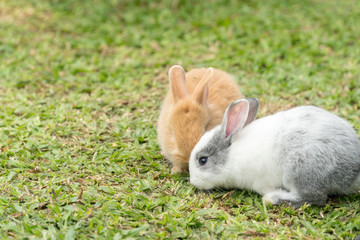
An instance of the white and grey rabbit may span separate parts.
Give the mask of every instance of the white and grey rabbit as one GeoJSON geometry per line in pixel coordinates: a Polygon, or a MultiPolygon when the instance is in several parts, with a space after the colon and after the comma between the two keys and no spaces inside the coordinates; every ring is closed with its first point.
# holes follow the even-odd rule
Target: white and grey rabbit
{"type": "Polygon", "coordinates": [[[360,188],[360,141],[355,131],[347,121],[323,109],[312,106],[300,106],[253,121],[256,116],[259,103],[256,98],[239,99],[228,106],[221,124],[204,134],[191,153],[189,165],[191,183],[200,189],[210,189],[216,187],[249,189],[263,195],[263,201],[278,205],[286,202],[297,208],[306,203],[321,206],[327,203],[328,196],[356,193],[360,188]]]}

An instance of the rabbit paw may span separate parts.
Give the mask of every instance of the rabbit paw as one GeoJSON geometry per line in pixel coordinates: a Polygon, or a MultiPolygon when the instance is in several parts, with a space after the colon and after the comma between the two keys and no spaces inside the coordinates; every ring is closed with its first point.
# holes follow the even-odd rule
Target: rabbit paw
{"type": "Polygon", "coordinates": [[[299,199],[298,195],[291,192],[289,192],[285,190],[275,190],[277,191],[270,192],[264,195],[262,199],[264,201],[262,202],[269,203],[275,205],[279,205],[286,202],[287,203],[295,203],[299,201],[299,199]]]}
{"type": "Polygon", "coordinates": [[[179,165],[175,165],[173,166],[172,166],[171,170],[171,174],[181,173],[185,173],[188,172],[188,166],[179,165]]]}

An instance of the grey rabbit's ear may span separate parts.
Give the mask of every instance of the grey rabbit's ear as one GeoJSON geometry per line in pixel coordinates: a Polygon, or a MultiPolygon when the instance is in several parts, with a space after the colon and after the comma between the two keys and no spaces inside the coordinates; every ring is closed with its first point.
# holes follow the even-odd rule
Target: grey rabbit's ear
{"type": "Polygon", "coordinates": [[[254,98],[249,98],[247,99],[241,99],[237,100],[230,104],[226,110],[222,123],[221,128],[225,135],[225,140],[232,136],[237,132],[252,122],[256,117],[259,104],[258,99],[254,98]]]}
{"type": "Polygon", "coordinates": [[[169,74],[168,72],[169,77],[170,85],[173,95],[174,99],[174,102],[177,102],[179,100],[184,98],[188,95],[186,85],[186,78],[184,69],[179,65],[173,65],[169,70],[169,74]]]}
{"type": "Polygon", "coordinates": [[[258,109],[259,105],[259,100],[256,98],[249,98],[245,99],[249,102],[249,111],[247,119],[243,127],[247,126],[249,124],[256,119],[258,109]]]}

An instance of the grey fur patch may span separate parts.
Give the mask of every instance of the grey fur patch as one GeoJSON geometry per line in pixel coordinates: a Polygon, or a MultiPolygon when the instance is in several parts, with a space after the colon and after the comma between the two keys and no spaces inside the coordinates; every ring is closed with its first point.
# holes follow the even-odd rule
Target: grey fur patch
{"type": "Polygon", "coordinates": [[[305,203],[309,203],[315,205],[324,205],[329,195],[347,194],[356,192],[356,188],[360,186],[354,186],[355,180],[359,177],[360,171],[360,142],[356,133],[346,121],[324,110],[313,107],[301,107],[306,109],[302,115],[300,115],[301,125],[298,121],[289,119],[286,124],[292,127],[287,131],[286,129],[279,132],[276,144],[279,148],[279,164],[283,169],[284,174],[283,183],[285,188],[295,187],[300,197],[299,202],[291,202],[291,204],[298,207],[305,203]]]}
{"type": "Polygon", "coordinates": [[[226,162],[228,158],[229,150],[231,143],[230,139],[225,139],[224,137],[224,133],[219,129],[220,130],[216,131],[213,137],[207,144],[207,145],[196,154],[197,167],[204,170],[209,171],[209,170],[215,173],[217,173],[222,167],[226,162]],[[200,167],[199,160],[202,157],[208,157],[208,160],[206,164],[200,167]]]}
{"type": "Polygon", "coordinates": [[[255,120],[257,113],[259,105],[259,100],[256,98],[247,98],[247,100],[249,103],[249,112],[246,123],[245,123],[244,127],[246,126],[255,120]]]}

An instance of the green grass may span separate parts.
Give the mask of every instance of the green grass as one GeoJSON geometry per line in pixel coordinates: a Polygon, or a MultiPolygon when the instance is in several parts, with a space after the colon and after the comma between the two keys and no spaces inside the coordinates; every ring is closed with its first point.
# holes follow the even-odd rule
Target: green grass
{"type": "Polygon", "coordinates": [[[203,192],[195,190],[184,175],[170,175],[168,165],[161,155],[156,138],[156,124],[161,102],[168,88],[167,69],[174,64],[181,64],[187,69],[203,66],[217,67],[233,74],[245,95],[258,97],[261,103],[258,115],[263,116],[295,105],[310,104],[320,106],[349,120],[360,135],[360,27],[360,0],[313,0],[297,1],[293,0],[193,1],[99,0],[78,1],[64,0],[5,0],[0,3],[0,238],[29,239],[119,239],[126,238],[255,239],[351,239],[360,233],[360,195],[334,198],[323,208],[305,206],[298,210],[287,207],[263,206],[260,195],[242,190],[203,192]]]}

